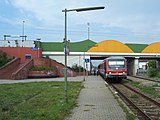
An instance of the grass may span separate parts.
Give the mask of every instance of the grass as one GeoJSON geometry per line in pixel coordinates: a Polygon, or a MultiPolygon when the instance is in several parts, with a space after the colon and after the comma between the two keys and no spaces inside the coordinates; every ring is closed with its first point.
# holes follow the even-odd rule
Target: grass
{"type": "Polygon", "coordinates": [[[131,95],[131,98],[135,98],[135,99],[140,97],[136,94],[133,95],[131,95]]]}
{"type": "Polygon", "coordinates": [[[140,84],[142,83],[138,82],[131,82],[131,83],[134,87],[138,88],[144,93],[146,93],[155,98],[158,98],[156,97],[160,98],[160,93],[157,91],[156,91],[154,87],[157,87],[155,85],[151,86],[144,86],[140,84]]]}
{"type": "Polygon", "coordinates": [[[130,112],[132,111],[127,110],[129,109],[125,107],[127,106],[123,106],[125,105],[120,101],[118,101],[118,102],[120,106],[126,114],[126,116],[127,120],[135,120],[136,118],[136,116],[132,113],[130,112]]]}
{"type": "Polygon", "coordinates": [[[0,85],[0,120],[51,120],[59,120],[63,119],[76,104],[76,99],[82,86],[82,82],[68,82],[68,103],[65,103],[64,98],[64,82],[42,82],[40,83],[24,83],[16,84],[0,85]]]}
{"type": "Polygon", "coordinates": [[[37,71],[50,70],[55,70],[57,68],[53,66],[51,67],[47,67],[43,66],[45,67],[34,67],[30,69],[33,71],[37,71]]]}

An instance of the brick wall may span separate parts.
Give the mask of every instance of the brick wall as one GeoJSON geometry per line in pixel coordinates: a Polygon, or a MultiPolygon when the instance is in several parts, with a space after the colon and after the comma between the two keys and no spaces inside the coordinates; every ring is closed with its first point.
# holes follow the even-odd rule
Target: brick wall
{"type": "Polygon", "coordinates": [[[4,75],[4,74],[9,72],[11,70],[18,66],[20,63],[20,58],[16,58],[14,59],[2,67],[0,69],[0,76],[4,75]]]}
{"type": "Polygon", "coordinates": [[[31,69],[33,66],[33,59],[24,64],[21,68],[16,71],[17,72],[12,73],[11,79],[15,80],[24,79],[28,78],[29,74],[30,67],[31,69]]]}
{"type": "Polygon", "coordinates": [[[25,57],[26,54],[30,54],[32,57],[32,59],[41,58],[42,56],[42,49],[41,48],[39,49],[35,49],[35,50],[30,47],[0,47],[0,51],[1,50],[6,53],[10,56],[12,56],[16,57],[21,58],[21,63],[24,63],[30,60],[26,60],[25,57]]]}
{"type": "Polygon", "coordinates": [[[43,66],[47,67],[54,66],[52,65],[51,64],[51,60],[48,58],[38,58],[34,59],[34,66],[37,67],[42,67],[43,66]]]}
{"type": "MultiPolygon", "coordinates": [[[[49,58],[42,58],[38,59],[34,59],[34,66],[47,66],[45,67],[55,66],[57,69],[57,75],[61,77],[65,76],[64,75],[64,65],[60,63],[59,63],[56,61],[49,58]]],[[[67,73],[68,76],[76,76],[76,72],[75,72],[68,68],[67,73]]]]}

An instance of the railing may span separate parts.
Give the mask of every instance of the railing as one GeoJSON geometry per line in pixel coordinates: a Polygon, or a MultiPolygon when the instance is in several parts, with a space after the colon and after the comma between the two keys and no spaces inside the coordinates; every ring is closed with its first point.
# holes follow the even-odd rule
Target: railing
{"type": "Polygon", "coordinates": [[[30,68],[34,67],[33,66],[33,59],[31,60],[26,63],[20,68],[16,71],[17,72],[12,73],[11,79],[17,80],[21,79],[25,79],[28,78],[30,68]]]}

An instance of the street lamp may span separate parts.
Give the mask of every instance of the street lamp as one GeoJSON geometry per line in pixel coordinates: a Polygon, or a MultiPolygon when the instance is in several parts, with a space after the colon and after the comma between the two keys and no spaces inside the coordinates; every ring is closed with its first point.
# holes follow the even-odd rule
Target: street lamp
{"type": "Polygon", "coordinates": [[[73,11],[80,12],[84,11],[97,10],[106,8],[103,6],[99,6],[101,7],[89,7],[85,8],[71,9],[66,9],[66,8],[63,10],[61,11],[65,13],[65,26],[64,41],[64,46],[65,60],[65,66],[64,71],[65,69],[64,74],[65,88],[65,101],[68,102],[68,98],[67,91],[68,87],[67,89],[67,53],[68,55],[67,50],[68,50],[67,45],[67,12],[73,11]]]}
{"type": "Polygon", "coordinates": [[[37,45],[38,49],[38,60],[40,57],[40,52],[39,54],[40,48],[40,42],[41,38],[37,38],[38,46],[37,45]]]}
{"type": "Polygon", "coordinates": [[[88,29],[88,40],[90,40],[90,23],[87,23],[88,29]]]}
{"type": "Polygon", "coordinates": [[[24,27],[25,21],[23,21],[22,30],[22,41],[24,41],[24,27]]]}

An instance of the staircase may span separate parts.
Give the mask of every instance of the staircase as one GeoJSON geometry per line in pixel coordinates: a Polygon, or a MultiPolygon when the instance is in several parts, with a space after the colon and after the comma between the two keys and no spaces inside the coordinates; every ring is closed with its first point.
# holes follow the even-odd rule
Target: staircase
{"type": "Polygon", "coordinates": [[[24,64],[20,64],[17,66],[13,68],[15,69],[11,69],[6,72],[2,75],[1,74],[0,79],[11,79],[12,73],[13,73],[20,69],[23,65],[24,64]]]}

